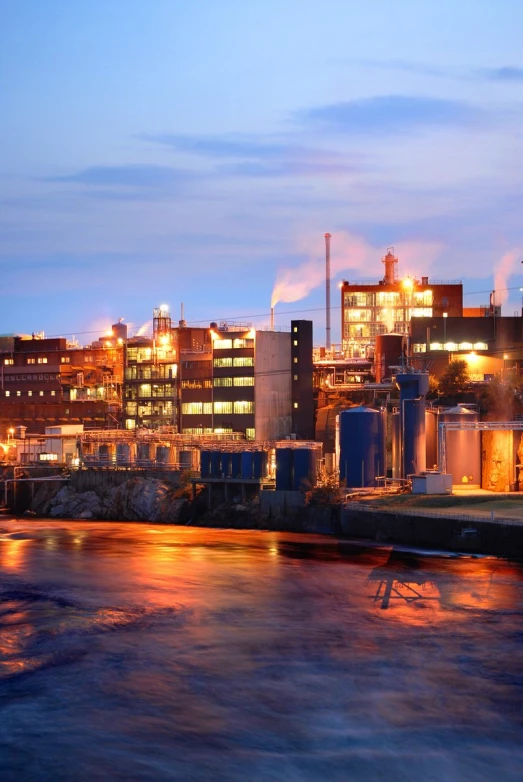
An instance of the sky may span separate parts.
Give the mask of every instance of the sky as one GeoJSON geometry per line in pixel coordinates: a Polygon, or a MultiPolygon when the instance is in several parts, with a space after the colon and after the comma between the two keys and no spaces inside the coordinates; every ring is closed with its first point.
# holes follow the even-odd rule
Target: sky
{"type": "Polygon", "coordinates": [[[398,273],[439,280],[463,280],[465,307],[486,303],[493,288],[506,316],[522,311],[523,261],[523,3],[519,0],[367,0],[149,0],[18,0],[0,7],[0,334],[43,332],[48,336],[69,336],[86,345],[122,317],[134,334],[151,320],[153,308],[167,303],[176,322],[183,302],[186,322],[197,326],[223,320],[268,325],[271,301],[275,300],[276,327],[286,328],[293,317],[313,318],[315,344],[325,341],[325,231],[332,234],[332,340],[340,341],[339,280],[377,280],[383,276],[382,256],[391,245],[399,258],[398,273]]]}

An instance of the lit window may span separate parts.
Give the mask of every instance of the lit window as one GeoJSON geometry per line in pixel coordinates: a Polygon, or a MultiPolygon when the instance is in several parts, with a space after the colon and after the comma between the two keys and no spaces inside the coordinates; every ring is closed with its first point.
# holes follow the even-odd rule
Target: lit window
{"type": "Polygon", "coordinates": [[[254,339],[238,338],[233,340],[233,348],[237,349],[244,348],[250,348],[254,347],[254,339]]]}
{"type": "Polygon", "coordinates": [[[213,342],[213,348],[217,350],[222,349],[232,349],[233,343],[232,344],[232,339],[215,339],[213,342]]]}
{"type": "Polygon", "coordinates": [[[215,387],[232,387],[233,383],[233,381],[232,377],[216,377],[213,382],[215,387]]]}
{"type": "Polygon", "coordinates": [[[17,390],[16,394],[18,397],[21,396],[21,391],[19,390],[17,390]]]}
{"type": "Polygon", "coordinates": [[[416,353],[422,353],[426,352],[426,343],[413,343],[413,352],[416,353]]]}
{"type": "Polygon", "coordinates": [[[4,358],[4,364],[7,365],[13,365],[14,363],[14,359],[10,358],[6,358],[5,360],[4,358]]]}
{"type": "Polygon", "coordinates": [[[254,402],[250,401],[235,401],[233,404],[233,410],[234,414],[252,414],[254,411],[254,402]]]}
{"type": "Polygon", "coordinates": [[[44,391],[42,390],[39,391],[39,396],[43,396],[44,395],[44,391]]]}
{"type": "Polygon", "coordinates": [[[296,365],[298,362],[298,357],[294,357],[293,361],[296,365]]]}
{"type": "Polygon", "coordinates": [[[230,401],[225,401],[223,402],[219,401],[214,403],[214,414],[231,414],[233,411],[233,403],[230,401]]]}
{"type": "Polygon", "coordinates": [[[33,394],[32,390],[29,390],[27,393],[30,398],[33,394]]]}
{"type": "Polygon", "coordinates": [[[298,346],[298,340],[294,340],[293,343],[294,346],[298,346]]]}
{"type": "Polygon", "coordinates": [[[34,358],[27,358],[27,364],[34,364],[36,363],[36,359],[34,358]]]}
{"type": "Polygon", "coordinates": [[[233,361],[232,357],[226,357],[224,358],[214,358],[214,367],[220,368],[221,367],[232,367],[233,365],[233,361]]]}
{"type": "Polygon", "coordinates": [[[233,360],[233,366],[238,367],[243,367],[254,366],[254,357],[235,357],[233,360]]]}
{"type": "Polygon", "coordinates": [[[473,345],[474,350],[486,350],[488,349],[488,345],[486,343],[482,342],[478,342],[473,345]]]}
{"type": "Polygon", "coordinates": [[[293,405],[296,410],[298,407],[298,402],[294,402],[293,405]]]}
{"type": "Polygon", "coordinates": [[[51,390],[51,396],[55,396],[56,395],[56,391],[55,390],[51,390]]]}
{"type": "Polygon", "coordinates": [[[471,350],[474,348],[473,347],[472,343],[468,342],[462,342],[464,343],[459,343],[459,350],[471,350]]]}
{"type": "Polygon", "coordinates": [[[70,356],[62,356],[61,359],[61,363],[70,363],[70,356]]]}
{"type": "Polygon", "coordinates": [[[5,396],[8,397],[10,396],[10,391],[5,391],[5,396]]]}
{"type": "Polygon", "coordinates": [[[212,413],[212,402],[204,402],[203,405],[203,414],[206,414],[211,415],[212,413]]]}
{"type": "Polygon", "coordinates": [[[246,428],[245,435],[247,440],[254,440],[255,438],[255,429],[253,428],[246,428]]]}
{"type": "Polygon", "coordinates": [[[182,403],[182,415],[197,414],[203,414],[203,402],[189,402],[187,403],[182,403]]]}
{"type": "Polygon", "coordinates": [[[47,364],[48,362],[48,361],[47,357],[38,357],[37,362],[39,364],[47,364]]]}
{"type": "Polygon", "coordinates": [[[297,333],[298,332],[298,328],[299,327],[295,326],[293,328],[294,333],[297,333]]]}
{"type": "Polygon", "coordinates": [[[299,375],[295,374],[293,376],[294,381],[298,381],[298,376],[299,375]]]}
{"type": "Polygon", "coordinates": [[[254,386],[254,376],[247,376],[245,377],[235,377],[233,380],[233,385],[237,387],[241,387],[254,386]]]}

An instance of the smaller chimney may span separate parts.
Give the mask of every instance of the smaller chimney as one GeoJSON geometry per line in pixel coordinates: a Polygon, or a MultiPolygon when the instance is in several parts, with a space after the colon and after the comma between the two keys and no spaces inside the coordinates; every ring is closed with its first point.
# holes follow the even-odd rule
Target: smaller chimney
{"type": "Polygon", "coordinates": [[[395,284],[395,266],[398,262],[398,258],[394,256],[394,248],[390,246],[387,250],[387,254],[382,258],[382,262],[385,266],[385,274],[383,280],[385,284],[395,284]]]}
{"type": "Polygon", "coordinates": [[[270,330],[273,331],[274,331],[274,307],[271,307],[270,312],[270,330]]]}

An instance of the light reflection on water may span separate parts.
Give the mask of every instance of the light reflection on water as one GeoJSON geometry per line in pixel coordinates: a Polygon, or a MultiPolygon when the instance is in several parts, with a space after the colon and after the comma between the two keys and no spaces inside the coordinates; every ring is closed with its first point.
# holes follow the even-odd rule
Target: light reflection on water
{"type": "Polygon", "coordinates": [[[523,574],[519,567],[496,559],[432,557],[313,536],[106,523],[5,521],[0,532],[0,678],[0,760],[2,780],[349,780],[520,780],[523,776],[521,685],[523,681],[521,661],[523,574]]]}

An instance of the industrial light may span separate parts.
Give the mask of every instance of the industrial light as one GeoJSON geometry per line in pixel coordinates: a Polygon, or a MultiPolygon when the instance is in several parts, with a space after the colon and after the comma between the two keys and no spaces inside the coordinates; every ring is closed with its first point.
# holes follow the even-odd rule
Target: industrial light
{"type": "Polygon", "coordinates": [[[408,277],[402,281],[402,286],[406,289],[408,290],[412,290],[413,286],[413,282],[412,278],[408,277]]]}

